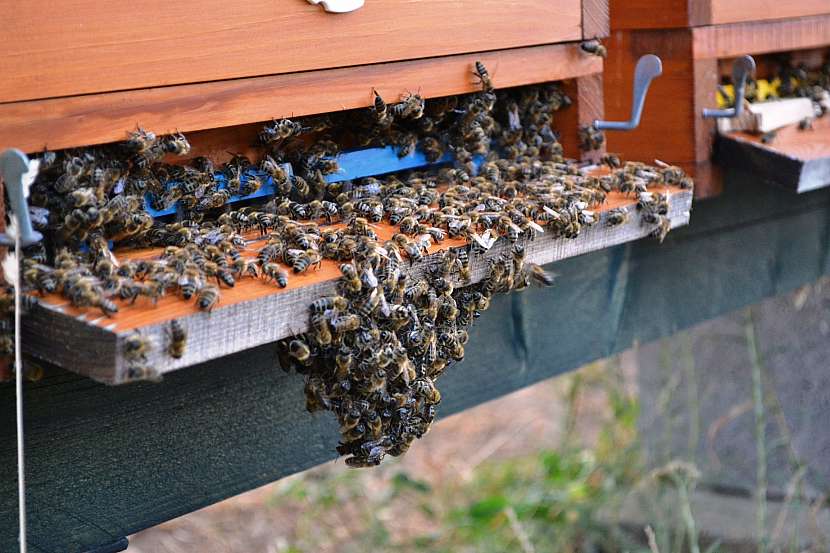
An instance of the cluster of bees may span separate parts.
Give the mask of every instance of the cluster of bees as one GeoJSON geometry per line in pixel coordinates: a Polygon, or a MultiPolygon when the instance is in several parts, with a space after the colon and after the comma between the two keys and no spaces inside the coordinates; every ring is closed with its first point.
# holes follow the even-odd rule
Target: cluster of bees
{"type": "MultiPolygon", "coordinates": [[[[760,83],[756,79],[748,78],[745,87],[745,99],[750,102],[756,102],[779,98],[807,98],[813,101],[814,117],[807,117],[799,122],[799,129],[803,131],[812,130],[814,119],[826,115],[828,108],[827,95],[830,90],[830,62],[826,61],[823,65],[816,69],[810,69],[805,63],[794,63],[789,54],[783,54],[777,61],[777,69],[768,81],[760,83]]],[[[761,135],[761,141],[766,144],[772,143],[777,135],[777,129],[761,135]]],[[[719,86],[719,93],[721,97],[727,99],[732,97],[719,86]]]]}
{"type": "MultiPolygon", "coordinates": [[[[608,170],[587,175],[576,162],[566,159],[551,125],[554,113],[572,102],[555,83],[496,92],[487,69],[479,61],[472,69],[482,87],[475,93],[426,101],[413,92],[390,104],[374,90],[372,106],[362,112],[268,123],[258,135],[264,155],[256,162],[237,154],[218,169],[206,157],[169,163],[170,156],[187,156],[191,146],[182,134],[160,137],[139,128],[122,144],[42,154],[42,170],[32,187],[31,203],[49,211],[41,227],[48,240],[24,252],[23,279],[32,294],[60,293],[75,306],[96,309],[112,317],[123,304],[175,295],[209,313],[221,300],[221,291],[246,278],[258,278],[285,288],[292,275],[316,269],[326,259],[338,261],[342,273],[336,295],[315,300],[309,308],[309,331],[278,343],[280,365],[304,375],[308,411],[327,410],[338,416],[342,437],[338,450],[355,467],[377,465],[387,455],[400,455],[429,430],[441,397],[435,382],[448,366],[463,359],[470,325],[489,305],[493,294],[554,282],[541,267],[525,261],[526,244],[541,234],[573,239],[599,219],[594,210],[612,189],[636,196],[641,220],[661,241],[670,228],[667,197],[647,190],[656,185],[692,186],[691,180],[675,166],[625,163],[612,154],[602,158],[608,170]],[[395,146],[403,157],[418,146],[432,162],[453,158],[439,169],[329,183],[325,177],[339,171],[336,160],[342,146],[395,146]],[[115,247],[160,247],[157,258],[117,262],[111,250],[115,247]],[[235,209],[227,201],[254,193],[267,183],[275,189],[272,199],[235,209]],[[146,201],[156,210],[176,207],[175,221],[153,220],[144,209],[146,201]],[[468,245],[429,255],[430,247],[449,238],[462,238],[468,245]],[[380,240],[375,226],[383,221],[396,228],[389,240],[380,240]],[[473,278],[472,260],[485,259],[484,279],[473,278]],[[496,255],[493,246],[504,241],[504,252],[496,255]]],[[[159,372],[145,363],[152,344],[138,332],[126,339],[123,349],[130,378],[158,378],[159,372]]],[[[173,358],[183,357],[188,343],[184,325],[171,321],[165,351],[173,358]]],[[[606,225],[626,223],[627,210],[610,211],[606,225]]],[[[602,137],[591,135],[586,140],[596,146],[602,137]]]]}

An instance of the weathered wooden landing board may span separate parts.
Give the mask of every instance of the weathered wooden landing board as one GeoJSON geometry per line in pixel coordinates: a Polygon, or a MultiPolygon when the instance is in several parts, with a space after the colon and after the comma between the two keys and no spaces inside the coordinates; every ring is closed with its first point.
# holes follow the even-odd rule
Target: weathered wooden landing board
{"type": "Polygon", "coordinates": [[[760,178],[799,193],[830,186],[830,121],[825,117],[814,121],[812,130],[799,130],[798,125],[791,125],[780,129],[769,144],[762,143],[760,136],[743,132],[735,132],[719,136],[716,149],[718,158],[728,164],[736,166],[760,178]]]}
{"type": "MultiPolygon", "coordinates": [[[[335,458],[339,433],[336,418],[327,413],[309,415],[304,407],[303,378],[276,368],[275,347],[267,345],[171,373],[161,382],[108,387],[64,371],[48,370],[42,381],[25,383],[27,497],[30,551],[40,553],[116,552],[126,547],[125,536],[335,458]]],[[[553,269],[560,275],[554,287],[495,297],[491,308],[471,326],[465,359],[441,376],[439,416],[444,417],[631,347],[672,333],[772,295],[782,294],[830,272],[830,188],[799,196],[775,187],[759,187],[753,178],[727,168],[725,194],[697,204],[690,225],[671,233],[663,244],[644,239],[561,261],[553,269]]],[[[15,470],[0,471],[0,552],[17,550],[17,484],[15,470]]],[[[0,466],[15,466],[14,383],[0,384],[0,466]]]]}
{"type": "MultiPolygon", "coordinates": [[[[325,260],[319,270],[289,276],[289,287],[282,289],[258,279],[244,278],[232,289],[223,288],[219,305],[210,313],[199,311],[192,300],[188,303],[173,295],[160,299],[156,305],[142,299],[132,306],[122,303],[120,312],[111,318],[104,317],[98,309],[76,309],[60,296],[43,297],[24,319],[23,340],[25,353],[108,384],[125,383],[128,366],[121,354],[125,339],[137,331],[154,345],[147,357],[147,364],[165,373],[277,340],[306,330],[309,303],[322,296],[334,293],[339,271],[337,262],[325,260]],[[188,331],[187,349],[181,359],[173,359],[167,353],[169,322],[177,318],[188,331]]],[[[554,238],[545,234],[526,244],[527,260],[540,265],[642,238],[652,232],[654,227],[642,225],[636,210],[636,200],[618,193],[611,193],[605,203],[597,209],[598,223],[586,229],[575,239],[554,238]],[[607,212],[615,208],[625,209],[631,215],[625,223],[611,228],[606,225],[607,212]]],[[[685,225],[689,221],[692,192],[666,187],[652,190],[669,194],[671,227],[685,225]]],[[[472,284],[485,277],[488,259],[510,250],[510,243],[501,239],[487,254],[472,260],[472,284]]],[[[412,265],[409,274],[417,277],[436,262],[435,256],[431,255],[412,265]]],[[[462,240],[447,240],[431,248],[431,254],[443,249],[465,245],[462,240]]],[[[389,238],[394,231],[387,225],[379,225],[377,231],[382,240],[389,238]]],[[[130,257],[154,255],[152,251],[137,252],[130,257]]],[[[255,256],[255,243],[249,251],[255,256]]]]}

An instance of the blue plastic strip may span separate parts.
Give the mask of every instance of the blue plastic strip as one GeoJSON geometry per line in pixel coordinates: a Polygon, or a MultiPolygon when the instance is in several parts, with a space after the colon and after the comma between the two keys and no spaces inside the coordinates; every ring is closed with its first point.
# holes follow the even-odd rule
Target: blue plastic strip
{"type": "Polygon", "coordinates": [[[424,153],[419,149],[406,156],[398,157],[399,148],[392,146],[385,147],[356,150],[342,153],[336,157],[340,170],[325,177],[326,181],[330,183],[352,180],[364,177],[380,175],[453,162],[454,156],[449,152],[445,152],[441,158],[434,162],[428,161],[424,153]]]}
{"type": "MultiPolygon", "coordinates": [[[[247,195],[234,195],[230,197],[227,203],[235,203],[240,201],[264,197],[273,196],[275,192],[273,181],[270,176],[256,169],[250,169],[244,173],[240,179],[243,185],[247,180],[249,175],[254,175],[260,177],[263,181],[263,185],[254,193],[247,195]]],[[[161,210],[153,209],[151,205],[151,198],[149,192],[145,196],[145,208],[148,213],[155,218],[172,215],[176,213],[177,209],[175,205],[161,210]]],[[[227,181],[225,176],[222,172],[217,172],[213,175],[217,183],[217,189],[221,190],[227,188],[227,181]]],[[[290,164],[281,164],[290,177],[292,173],[290,164]]],[[[178,183],[171,182],[167,184],[166,189],[170,189],[178,183]]]]}
{"type": "MultiPolygon", "coordinates": [[[[344,152],[338,155],[336,159],[340,168],[338,172],[325,176],[327,182],[332,183],[426,167],[433,167],[454,162],[454,155],[448,151],[437,161],[431,163],[420,149],[406,156],[398,157],[398,147],[393,146],[379,147],[344,152]]],[[[251,169],[241,176],[244,184],[249,174],[255,174],[264,180],[262,187],[253,194],[243,196],[237,195],[229,197],[228,204],[246,200],[275,195],[275,190],[272,179],[259,170],[251,169]]],[[[152,209],[149,192],[145,197],[145,210],[155,218],[175,215],[177,211],[176,205],[160,210],[152,209]]],[[[223,189],[227,186],[224,173],[216,172],[217,189],[223,189]]],[[[474,156],[474,162],[477,169],[485,158],[481,156],[474,156]]],[[[281,164],[288,174],[294,175],[290,164],[281,164]]],[[[177,184],[171,181],[166,187],[168,190],[177,184]]]]}

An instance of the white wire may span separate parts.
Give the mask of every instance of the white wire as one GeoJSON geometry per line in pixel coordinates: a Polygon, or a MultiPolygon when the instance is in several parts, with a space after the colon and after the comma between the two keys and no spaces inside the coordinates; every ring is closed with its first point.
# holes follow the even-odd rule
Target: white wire
{"type": "MultiPolygon", "coordinates": [[[[26,504],[25,487],[24,452],[23,398],[23,374],[21,342],[21,293],[19,280],[19,261],[22,257],[20,238],[20,226],[14,225],[18,232],[14,232],[15,247],[18,263],[15,263],[14,268],[17,273],[16,283],[14,292],[15,296],[15,323],[14,327],[15,339],[16,409],[17,443],[19,531],[20,553],[27,553],[26,504]]],[[[11,217],[17,218],[14,213],[11,217]]]]}

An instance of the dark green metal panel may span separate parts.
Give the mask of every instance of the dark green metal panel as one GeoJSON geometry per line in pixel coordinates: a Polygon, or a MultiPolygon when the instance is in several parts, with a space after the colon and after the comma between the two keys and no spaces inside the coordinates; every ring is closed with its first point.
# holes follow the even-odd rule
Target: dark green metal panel
{"type": "MultiPolygon", "coordinates": [[[[170,374],[161,384],[140,384],[111,388],[59,371],[26,389],[27,468],[31,546],[35,552],[81,552],[104,546],[116,550],[121,537],[334,458],[337,430],[333,417],[305,413],[301,379],[274,368],[273,347],[266,346],[170,374]]],[[[690,227],[673,232],[662,246],[647,240],[563,261],[552,268],[560,275],[556,287],[499,297],[473,328],[465,362],[449,369],[439,384],[444,398],[441,415],[456,412],[626,348],[635,340],[647,341],[811,281],[830,271],[830,190],[796,196],[730,174],[726,195],[696,205],[690,227]]],[[[16,515],[13,386],[0,385],[0,466],[7,468],[0,473],[0,552],[16,548],[16,515]]]]}

